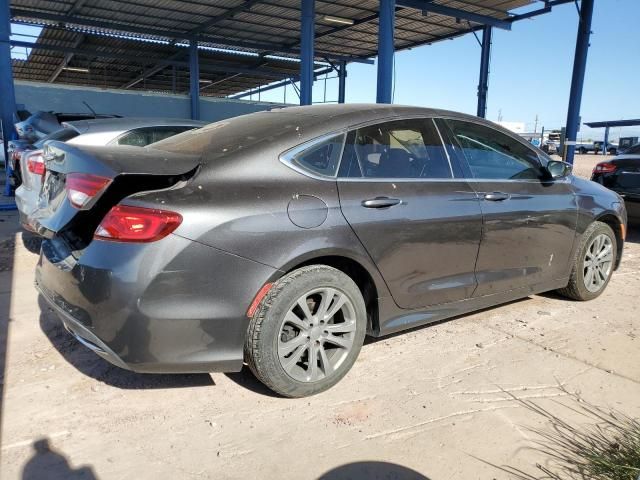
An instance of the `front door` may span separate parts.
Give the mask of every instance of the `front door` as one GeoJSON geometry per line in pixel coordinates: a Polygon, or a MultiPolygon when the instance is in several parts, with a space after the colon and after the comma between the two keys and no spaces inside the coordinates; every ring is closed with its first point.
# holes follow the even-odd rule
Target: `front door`
{"type": "Polygon", "coordinates": [[[479,203],[474,191],[463,178],[459,165],[450,163],[432,119],[408,119],[391,121],[361,128],[349,133],[339,172],[338,187],[342,212],[380,271],[397,305],[403,308],[411,309],[469,298],[476,287],[474,268],[479,247],[482,221],[479,203]]]}
{"type": "Polygon", "coordinates": [[[544,174],[538,153],[523,142],[495,129],[472,122],[456,120],[438,120],[441,130],[449,128],[461,148],[465,171],[470,178],[470,183],[477,192],[483,214],[483,231],[481,245],[476,266],[477,289],[473,296],[481,296],[520,288],[560,279],[568,275],[570,256],[574,243],[577,218],[577,204],[569,179],[549,180],[544,174]]]}

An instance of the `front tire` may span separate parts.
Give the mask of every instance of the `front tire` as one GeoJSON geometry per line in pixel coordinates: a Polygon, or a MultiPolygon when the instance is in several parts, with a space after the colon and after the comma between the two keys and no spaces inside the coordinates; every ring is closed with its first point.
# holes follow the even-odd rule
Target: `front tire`
{"type": "Polygon", "coordinates": [[[278,280],[265,297],[251,320],[245,344],[245,359],[255,376],[270,389],[285,397],[304,397],[327,390],[343,378],[355,362],[364,341],[367,317],[365,303],[358,287],[349,276],[334,268],[322,265],[312,265],[295,270],[278,280]]]}
{"type": "Polygon", "coordinates": [[[583,235],[577,250],[569,282],[566,287],[557,291],[562,295],[575,300],[584,301],[596,298],[604,291],[609,282],[616,263],[617,251],[617,241],[613,230],[605,223],[596,221],[589,226],[583,235]]]}

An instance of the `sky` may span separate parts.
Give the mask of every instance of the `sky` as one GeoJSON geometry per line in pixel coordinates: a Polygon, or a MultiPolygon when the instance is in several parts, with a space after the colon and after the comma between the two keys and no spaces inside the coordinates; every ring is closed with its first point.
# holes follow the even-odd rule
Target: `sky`
{"type": "MultiPolygon", "coordinates": [[[[494,29],[490,72],[487,118],[496,122],[500,114],[504,121],[525,122],[527,131],[533,131],[536,115],[539,129],[561,128],[566,120],[578,20],[575,4],[571,3],[557,7],[549,14],[515,23],[511,31],[494,29]]],[[[621,119],[640,118],[640,0],[596,0],[581,112],[582,122],[621,119]]],[[[480,56],[480,47],[473,34],[397,53],[395,61],[395,92],[394,103],[442,108],[476,114],[480,56]]],[[[346,102],[376,102],[376,65],[349,64],[346,88],[346,102]]],[[[602,139],[604,130],[592,130],[582,124],[579,138],[602,139]]],[[[611,129],[611,137],[640,135],[640,128],[611,129]]],[[[337,79],[327,80],[327,101],[337,100],[337,79]]],[[[283,102],[283,93],[281,89],[261,95],[262,100],[283,102]]],[[[314,83],[314,102],[324,101],[324,81],[314,83]]],[[[296,97],[290,86],[287,92],[287,101],[296,97]]]]}
{"type": "MultiPolygon", "coordinates": [[[[511,32],[494,28],[490,72],[487,119],[524,122],[528,131],[533,131],[538,116],[537,128],[553,129],[565,126],[578,21],[578,15],[574,3],[555,7],[550,14],[514,23],[511,32]]],[[[591,40],[581,110],[582,122],[636,118],[640,118],[640,32],[637,27],[640,16],[640,0],[595,0],[591,40]]],[[[472,33],[463,37],[396,53],[395,61],[394,103],[441,108],[476,114],[480,46],[472,33]]],[[[348,67],[346,102],[376,102],[376,66],[352,63],[348,67]]],[[[314,83],[314,102],[337,101],[337,79],[331,78],[325,83],[321,78],[314,83]]],[[[597,140],[604,136],[603,129],[594,130],[582,125],[577,138],[597,140]]],[[[640,135],[640,126],[611,130],[611,137],[640,135]]],[[[261,94],[260,100],[284,102],[283,88],[261,94]]],[[[13,32],[37,36],[38,30],[14,25],[13,32]]],[[[286,93],[287,102],[298,101],[293,88],[289,86],[286,93]]],[[[28,38],[15,36],[17,40],[28,41],[28,38]]]]}

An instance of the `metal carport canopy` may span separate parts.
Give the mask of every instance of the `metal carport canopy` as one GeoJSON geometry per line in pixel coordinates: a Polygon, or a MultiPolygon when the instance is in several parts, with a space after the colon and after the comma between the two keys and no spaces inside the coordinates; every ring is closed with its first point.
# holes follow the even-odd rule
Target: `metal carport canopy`
{"type": "MultiPolygon", "coordinates": [[[[299,57],[301,38],[300,0],[64,0],[60,1],[40,0],[11,0],[11,22],[46,25],[71,29],[90,30],[117,35],[174,42],[196,40],[201,45],[260,53],[269,52],[287,56],[299,57]]],[[[510,28],[511,10],[539,2],[532,0],[398,0],[395,15],[395,50],[411,48],[464,34],[488,24],[502,28],[510,28]]],[[[315,0],[315,58],[352,61],[374,57],[378,51],[378,32],[379,0],[315,0]]]]}
{"type": "MultiPolygon", "coordinates": [[[[483,51],[480,71],[478,115],[485,114],[491,28],[510,29],[513,22],[549,12],[552,7],[575,0],[192,0],[11,0],[9,16],[4,14],[0,21],[47,26],[51,29],[70,30],[84,34],[73,47],[79,48],[84,35],[99,34],[136,40],[156,41],[172,46],[189,44],[188,54],[192,116],[198,117],[199,75],[199,50],[196,46],[230,50],[257,55],[259,59],[272,55],[300,59],[299,76],[290,79],[301,82],[301,104],[310,103],[312,83],[317,74],[315,61],[324,61],[340,74],[340,87],[344,87],[345,65],[350,62],[371,62],[370,58],[378,55],[378,102],[391,103],[393,59],[394,52],[483,30],[483,51]],[[517,14],[512,10],[534,4],[540,8],[517,14]]],[[[566,134],[571,139],[575,136],[578,120],[594,0],[582,0],[566,134]]],[[[68,51],[54,71],[62,70],[74,53],[68,51]]],[[[7,115],[11,103],[8,99],[2,106],[3,115],[7,115]]],[[[1,59],[0,73],[7,69],[7,59],[1,59]]],[[[259,60],[253,67],[257,72],[264,66],[259,60]]],[[[11,43],[4,32],[0,42],[11,43]]],[[[570,147],[567,153],[570,159],[574,150],[570,147]]],[[[344,91],[340,91],[339,98],[344,99],[344,91]]],[[[163,62],[175,60],[171,56],[163,62]]]]}

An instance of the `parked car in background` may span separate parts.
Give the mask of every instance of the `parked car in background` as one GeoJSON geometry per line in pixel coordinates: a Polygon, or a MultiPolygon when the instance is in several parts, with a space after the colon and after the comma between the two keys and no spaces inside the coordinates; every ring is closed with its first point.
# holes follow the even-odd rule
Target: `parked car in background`
{"type": "MultiPolygon", "coordinates": [[[[606,152],[609,155],[617,155],[618,149],[618,145],[614,143],[608,142],[607,141],[606,152]]],[[[603,152],[604,141],[598,141],[594,142],[594,152],[597,156],[597,154],[602,154],[603,152]]]]}
{"type": "Polygon", "coordinates": [[[635,222],[640,221],[640,144],[636,144],[626,150],[624,154],[619,155],[611,159],[596,165],[593,170],[591,179],[616,192],[624,199],[629,219],[635,222]]]}
{"type": "Polygon", "coordinates": [[[119,116],[111,115],[104,115],[92,113],[88,114],[76,113],[56,113],[52,112],[38,111],[22,121],[15,123],[15,127],[18,134],[19,138],[32,143],[58,130],[62,127],[62,123],[81,120],[109,118],[116,118],[119,116]]]}
{"type": "Polygon", "coordinates": [[[577,142],[575,146],[575,152],[581,154],[586,154],[590,152],[594,152],[595,148],[594,143],[590,142],[577,142]]]}
{"type": "Polygon", "coordinates": [[[447,111],[391,105],[319,105],[271,110],[226,120],[144,147],[86,147],[51,141],[45,148],[45,181],[38,209],[33,214],[35,229],[45,237],[36,273],[37,288],[58,313],[67,329],[91,350],[116,365],[136,371],[162,373],[240,371],[245,361],[260,381],[283,396],[298,397],[324,391],[339,381],[354,364],[366,335],[381,336],[549,290],[583,301],[600,296],[619,264],[625,236],[626,212],[619,196],[598,184],[571,176],[571,165],[552,159],[515,134],[481,118],[447,111]]]}
{"type": "Polygon", "coordinates": [[[542,143],[541,150],[544,152],[549,155],[558,154],[559,154],[559,145],[555,142],[551,140],[546,140],[542,143]]]}
{"type": "Polygon", "coordinates": [[[24,151],[20,163],[22,183],[16,191],[16,202],[20,217],[20,223],[25,229],[33,231],[33,225],[30,215],[36,208],[41,188],[42,182],[46,169],[43,157],[43,146],[49,141],[60,141],[75,145],[97,146],[114,145],[145,146],[183,132],[196,128],[202,127],[206,122],[183,119],[161,118],[113,118],[109,119],[94,119],[63,123],[64,128],[60,129],[32,145],[35,149],[24,151]]]}
{"type": "Polygon", "coordinates": [[[31,147],[31,142],[24,140],[9,140],[7,146],[8,163],[11,168],[11,177],[8,179],[12,187],[15,188],[20,185],[21,181],[19,162],[23,152],[31,147]]]}

